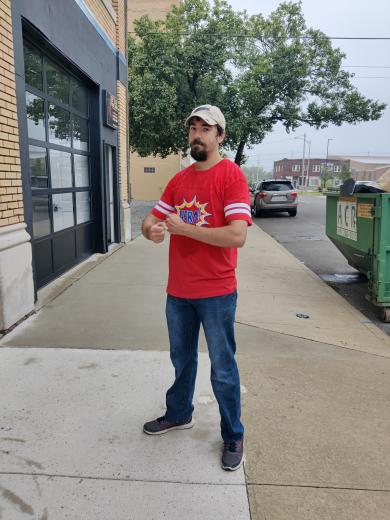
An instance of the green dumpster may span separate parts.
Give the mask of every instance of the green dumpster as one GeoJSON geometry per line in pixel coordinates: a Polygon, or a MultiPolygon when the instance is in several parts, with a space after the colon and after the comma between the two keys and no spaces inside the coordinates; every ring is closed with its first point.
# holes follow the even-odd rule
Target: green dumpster
{"type": "Polygon", "coordinates": [[[383,321],[390,322],[390,193],[355,193],[350,196],[344,196],[334,192],[325,192],[326,198],[326,234],[346,258],[351,266],[363,273],[368,278],[368,291],[366,298],[378,307],[380,317],[383,321]]]}

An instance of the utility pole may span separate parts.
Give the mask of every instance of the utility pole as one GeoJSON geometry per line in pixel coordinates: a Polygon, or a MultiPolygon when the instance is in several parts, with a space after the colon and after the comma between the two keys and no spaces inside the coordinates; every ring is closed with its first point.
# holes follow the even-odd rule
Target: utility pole
{"type": "MultiPolygon", "coordinates": [[[[302,183],[305,188],[307,185],[307,179],[305,173],[305,167],[306,151],[306,133],[304,133],[303,137],[297,136],[293,138],[296,139],[303,139],[303,146],[302,165],[302,183]]],[[[310,142],[311,141],[307,141],[309,144],[310,142]]]]}
{"type": "Polygon", "coordinates": [[[331,141],[335,139],[331,138],[328,138],[327,143],[326,159],[326,166],[328,169],[328,159],[329,143],[331,141]]]}
{"type": "Polygon", "coordinates": [[[304,133],[303,140],[303,147],[302,166],[302,179],[304,187],[306,187],[305,180],[306,182],[305,175],[305,161],[306,143],[306,133],[304,133]]]}
{"type": "MultiPolygon", "coordinates": [[[[328,176],[329,172],[328,160],[329,142],[335,139],[331,138],[328,138],[327,141],[326,158],[326,177],[328,176]]],[[[326,185],[326,182],[325,183],[326,185]]],[[[325,185],[324,186],[325,188],[325,185]]]]}
{"type": "Polygon", "coordinates": [[[308,140],[308,157],[306,173],[306,186],[310,185],[309,184],[309,179],[310,161],[311,143],[312,142],[308,140]]]}

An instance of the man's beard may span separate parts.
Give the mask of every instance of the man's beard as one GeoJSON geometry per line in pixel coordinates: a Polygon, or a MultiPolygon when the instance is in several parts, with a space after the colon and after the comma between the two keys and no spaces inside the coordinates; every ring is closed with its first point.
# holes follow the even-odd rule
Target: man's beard
{"type": "Polygon", "coordinates": [[[208,157],[208,153],[206,149],[205,148],[201,148],[197,145],[201,143],[191,143],[191,149],[190,154],[193,159],[200,162],[206,161],[208,157]]]}

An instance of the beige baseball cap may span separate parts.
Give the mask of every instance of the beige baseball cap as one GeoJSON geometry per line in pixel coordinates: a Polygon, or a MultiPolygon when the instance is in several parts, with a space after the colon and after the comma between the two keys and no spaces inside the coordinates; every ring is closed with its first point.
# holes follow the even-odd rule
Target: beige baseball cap
{"type": "Polygon", "coordinates": [[[198,117],[205,121],[208,125],[219,125],[224,131],[226,126],[226,122],[224,116],[221,111],[217,106],[206,104],[207,105],[202,105],[195,108],[185,122],[185,125],[188,126],[190,121],[192,117],[198,117]]]}

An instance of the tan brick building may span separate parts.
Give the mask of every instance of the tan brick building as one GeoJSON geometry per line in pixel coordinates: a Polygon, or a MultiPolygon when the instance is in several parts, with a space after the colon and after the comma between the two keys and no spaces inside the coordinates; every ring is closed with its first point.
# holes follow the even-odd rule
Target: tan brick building
{"type": "Polygon", "coordinates": [[[96,252],[106,253],[112,244],[129,240],[131,236],[127,112],[127,0],[11,0],[0,0],[0,331],[7,329],[33,309],[38,290],[75,265],[96,252]]]}
{"type": "MultiPolygon", "coordinates": [[[[130,166],[131,188],[132,198],[139,200],[158,200],[164,188],[170,179],[179,171],[189,164],[189,158],[184,158],[179,155],[171,155],[164,159],[152,156],[146,157],[141,157],[136,153],[132,153],[130,157],[130,166]]],[[[160,19],[165,17],[172,5],[179,5],[181,0],[146,0],[141,3],[133,3],[128,5],[128,23],[129,31],[133,31],[133,21],[144,15],[148,15],[151,19],[160,19]]]]}

